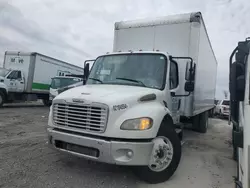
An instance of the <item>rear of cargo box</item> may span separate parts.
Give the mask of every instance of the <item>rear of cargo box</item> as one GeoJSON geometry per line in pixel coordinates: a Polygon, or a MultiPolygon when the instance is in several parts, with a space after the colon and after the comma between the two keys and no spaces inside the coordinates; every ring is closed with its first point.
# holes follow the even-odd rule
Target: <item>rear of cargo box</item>
{"type": "Polygon", "coordinates": [[[199,43],[198,56],[196,69],[195,82],[195,86],[193,104],[193,115],[199,114],[203,112],[213,108],[214,106],[215,93],[216,89],[217,67],[217,61],[214,54],[204,23],[202,19],[201,20],[201,25],[199,35],[200,36],[199,43]]]}
{"type": "Polygon", "coordinates": [[[83,74],[83,69],[79,67],[50,57],[40,54],[37,53],[35,58],[34,75],[32,85],[32,93],[49,93],[49,88],[51,83],[51,79],[56,76],[64,76],[67,74],[83,74]]]}

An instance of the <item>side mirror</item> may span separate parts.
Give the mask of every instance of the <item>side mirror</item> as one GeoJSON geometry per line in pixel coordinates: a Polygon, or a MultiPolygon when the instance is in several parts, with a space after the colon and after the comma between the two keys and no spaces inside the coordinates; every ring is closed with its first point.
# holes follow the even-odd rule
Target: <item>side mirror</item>
{"type": "Polygon", "coordinates": [[[237,101],[242,101],[244,100],[245,86],[245,68],[243,64],[238,62],[234,62],[231,67],[230,74],[230,86],[229,84],[230,91],[230,95],[232,100],[237,101]]]}
{"type": "Polygon", "coordinates": [[[236,81],[237,85],[236,89],[237,95],[238,100],[240,101],[244,101],[245,95],[245,75],[240,75],[242,76],[237,77],[236,81]]]}
{"type": "Polygon", "coordinates": [[[85,84],[88,78],[89,74],[89,63],[86,63],[84,69],[84,79],[83,80],[84,84],[85,84]]]}
{"type": "Polygon", "coordinates": [[[190,76],[190,74],[191,62],[187,62],[186,65],[185,78],[185,80],[189,80],[190,76]]]}
{"type": "Polygon", "coordinates": [[[188,92],[193,92],[194,90],[194,82],[190,81],[187,81],[185,84],[185,91],[188,92]]]}
{"type": "Polygon", "coordinates": [[[185,80],[194,81],[195,77],[195,74],[196,64],[190,63],[192,62],[187,62],[186,67],[185,76],[185,80]]]}

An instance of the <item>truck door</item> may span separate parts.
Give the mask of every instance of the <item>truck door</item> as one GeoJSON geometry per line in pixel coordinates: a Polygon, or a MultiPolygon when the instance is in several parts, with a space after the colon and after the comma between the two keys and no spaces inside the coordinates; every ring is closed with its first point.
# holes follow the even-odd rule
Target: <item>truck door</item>
{"type": "MultiPolygon", "coordinates": [[[[176,90],[178,89],[179,83],[179,77],[178,64],[174,61],[170,61],[170,70],[169,83],[169,87],[171,94],[174,93],[175,95],[176,90]]],[[[170,108],[175,122],[175,119],[177,122],[178,115],[177,111],[178,112],[180,105],[180,101],[179,97],[174,96],[174,95],[171,95],[171,108],[170,108]]]]}
{"type": "Polygon", "coordinates": [[[23,72],[19,71],[14,70],[16,71],[11,71],[7,77],[6,82],[7,88],[8,86],[8,91],[11,92],[23,92],[24,90],[24,78],[23,78],[22,73],[23,72]]]}
{"type": "Polygon", "coordinates": [[[25,83],[24,80],[24,76],[22,72],[21,71],[17,71],[17,79],[15,80],[16,88],[16,92],[23,92],[24,90],[25,83]]]}
{"type": "Polygon", "coordinates": [[[16,90],[15,78],[17,77],[17,71],[11,71],[7,76],[5,81],[7,88],[8,86],[8,91],[11,92],[15,92],[16,90]]]}

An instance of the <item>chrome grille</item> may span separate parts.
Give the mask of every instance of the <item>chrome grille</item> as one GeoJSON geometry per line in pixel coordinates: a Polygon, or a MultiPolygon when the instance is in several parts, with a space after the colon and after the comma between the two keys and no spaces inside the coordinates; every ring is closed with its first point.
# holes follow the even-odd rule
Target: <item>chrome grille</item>
{"type": "Polygon", "coordinates": [[[106,127],[107,121],[108,112],[108,108],[106,105],[98,104],[94,105],[74,104],[69,103],[71,104],[53,104],[53,120],[56,126],[65,126],[78,129],[95,132],[104,132],[106,127]]]}

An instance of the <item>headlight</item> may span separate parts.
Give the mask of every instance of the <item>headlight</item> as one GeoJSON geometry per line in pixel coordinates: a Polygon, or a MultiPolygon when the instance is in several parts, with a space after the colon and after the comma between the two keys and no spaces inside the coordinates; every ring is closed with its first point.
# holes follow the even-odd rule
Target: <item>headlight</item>
{"type": "Polygon", "coordinates": [[[125,130],[146,130],[151,128],[153,124],[153,120],[151,118],[143,117],[144,118],[131,119],[124,121],[121,126],[120,129],[125,130]]]}

